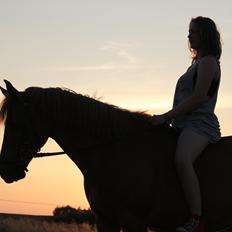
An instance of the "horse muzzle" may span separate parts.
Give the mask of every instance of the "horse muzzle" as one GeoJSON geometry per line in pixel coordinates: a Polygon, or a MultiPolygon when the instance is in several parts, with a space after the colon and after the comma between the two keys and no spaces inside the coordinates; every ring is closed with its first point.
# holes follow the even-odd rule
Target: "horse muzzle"
{"type": "Polygon", "coordinates": [[[10,167],[4,167],[0,166],[0,175],[3,180],[7,183],[9,184],[17,181],[21,179],[25,178],[26,174],[24,170],[25,169],[23,169],[19,167],[14,167],[8,168],[10,167]]]}

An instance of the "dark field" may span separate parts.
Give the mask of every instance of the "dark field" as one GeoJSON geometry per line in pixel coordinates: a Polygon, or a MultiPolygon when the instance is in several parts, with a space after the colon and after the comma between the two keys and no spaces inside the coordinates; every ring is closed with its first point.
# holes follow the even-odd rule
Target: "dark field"
{"type": "Polygon", "coordinates": [[[63,223],[59,222],[59,223],[54,221],[52,216],[38,216],[24,215],[4,214],[0,214],[0,232],[95,232],[97,231],[95,227],[96,226],[90,226],[89,224],[85,223],[80,224],[74,223],[63,223]]]}

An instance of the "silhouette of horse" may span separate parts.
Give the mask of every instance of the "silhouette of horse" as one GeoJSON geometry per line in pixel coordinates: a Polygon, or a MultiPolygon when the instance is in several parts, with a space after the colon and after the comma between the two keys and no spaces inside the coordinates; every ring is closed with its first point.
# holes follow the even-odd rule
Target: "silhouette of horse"
{"type": "MultiPolygon", "coordinates": [[[[144,113],[132,112],[113,106],[65,89],[57,88],[46,88],[31,87],[22,92],[13,87],[10,82],[6,81],[6,89],[0,88],[6,97],[1,108],[1,115],[5,122],[5,130],[3,144],[0,159],[0,175],[8,183],[24,178],[27,167],[32,158],[46,142],[49,136],[55,140],[65,152],[79,168],[83,174],[85,191],[90,205],[97,217],[97,227],[99,232],[117,232],[121,229],[125,232],[146,232],[148,225],[165,230],[172,229],[181,224],[190,216],[181,186],[177,177],[174,164],[174,154],[177,136],[171,127],[163,126],[153,127],[150,122],[150,115],[144,113]]],[[[199,178],[202,191],[204,215],[208,232],[214,232],[227,226],[232,222],[232,187],[231,183],[232,173],[232,137],[224,137],[219,143],[210,145],[196,161],[195,166],[199,178]]]]}

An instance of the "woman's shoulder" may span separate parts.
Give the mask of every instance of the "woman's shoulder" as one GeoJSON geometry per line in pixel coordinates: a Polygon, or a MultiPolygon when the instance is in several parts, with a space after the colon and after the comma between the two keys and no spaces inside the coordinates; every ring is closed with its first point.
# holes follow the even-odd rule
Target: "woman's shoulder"
{"type": "Polygon", "coordinates": [[[217,58],[211,55],[207,55],[199,59],[199,64],[197,70],[197,72],[202,74],[204,75],[208,75],[213,76],[213,79],[218,80],[220,79],[221,73],[220,64],[217,58]]]}
{"type": "Polygon", "coordinates": [[[218,59],[212,55],[206,55],[208,56],[201,57],[198,62],[199,62],[199,68],[204,68],[208,69],[206,68],[214,69],[215,71],[219,71],[220,69],[219,65],[220,66],[218,59]]]}
{"type": "Polygon", "coordinates": [[[199,64],[213,65],[217,65],[218,67],[219,62],[217,58],[215,56],[211,55],[208,55],[201,57],[198,62],[199,62],[199,64]]]}

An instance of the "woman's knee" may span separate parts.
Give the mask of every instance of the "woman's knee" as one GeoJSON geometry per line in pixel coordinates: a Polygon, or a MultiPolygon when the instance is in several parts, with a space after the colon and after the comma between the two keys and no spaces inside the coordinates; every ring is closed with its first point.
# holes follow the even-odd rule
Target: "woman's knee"
{"type": "Polygon", "coordinates": [[[188,169],[193,165],[193,163],[190,157],[186,154],[182,155],[183,154],[178,154],[178,152],[175,156],[175,160],[174,158],[176,168],[179,169],[183,170],[188,169]]]}

